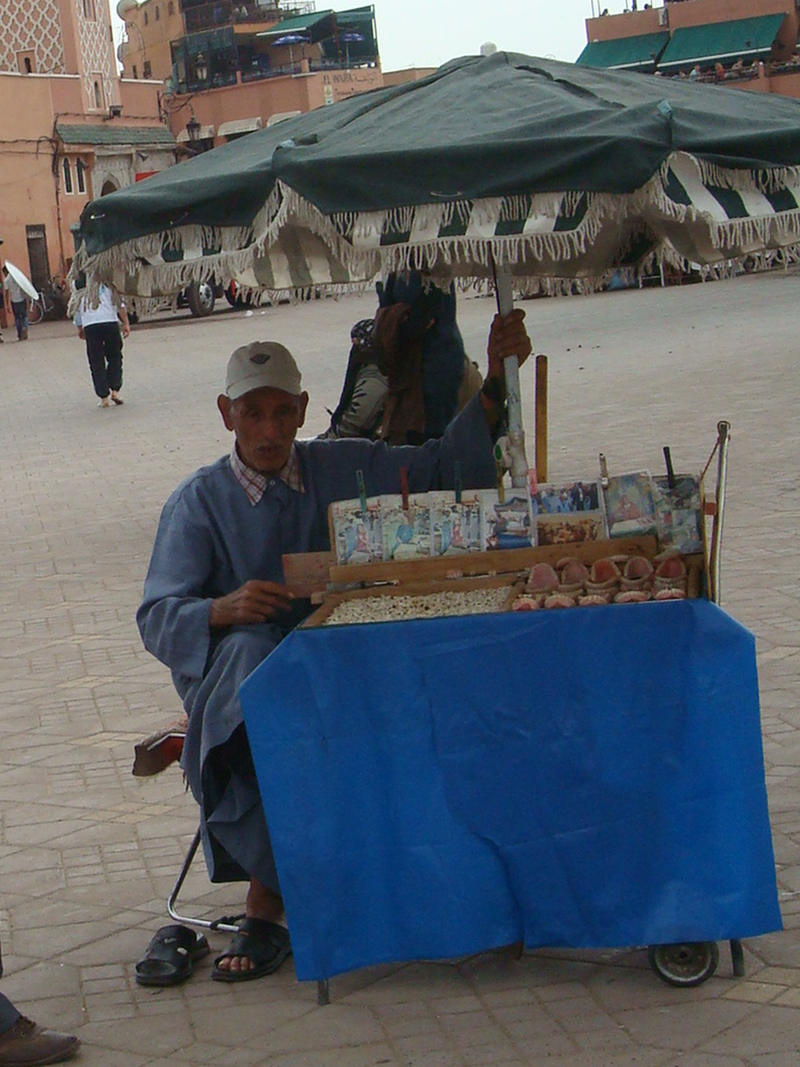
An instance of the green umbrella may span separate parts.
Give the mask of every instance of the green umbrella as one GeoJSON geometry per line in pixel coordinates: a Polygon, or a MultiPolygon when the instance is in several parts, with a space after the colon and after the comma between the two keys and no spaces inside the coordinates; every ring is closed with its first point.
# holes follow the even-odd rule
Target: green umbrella
{"type": "Polygon", "coordinates": [[[144,297],[176,291],[195,279],[217,278],[268,291],[344,285],[387,271],[422,266],[440,277],[490,277],[494,263],[521,278],[595,282],[618,268],[639,268],[658,259],[716,265],[753,253],[789,249],[800,241],[800,104],[796,100],[632,73],[605,71],[507,53],[453,60],[424,80],[359,95],[256,132],[87,205],[81,220],[77,266],[126,295],[144,297]]]}

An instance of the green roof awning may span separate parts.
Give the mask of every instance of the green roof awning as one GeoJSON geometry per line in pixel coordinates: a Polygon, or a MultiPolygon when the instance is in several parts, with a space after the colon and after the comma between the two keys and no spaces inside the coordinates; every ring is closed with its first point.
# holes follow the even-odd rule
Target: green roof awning
{"type": "Polygon", "coordinates": [[[57,123],[56,128],[57,135],[64,144],[109,145],[137,144],[160,145],[175,147],[175,141],[169,129],[161,125],[144,127],[130,127],[109,125],[92,125],[86,124],[74,125],[57,123]]]}
{"type": "Polygon", "coordinates": [[[740,58],[754,58],[769,55],[776,36],[786,16],[782,13],[676,29],[672,34],[668,45],[658,65],[660,70],[676,69],[697,63],[706,64],[734,61],[740,58]]]}
{"type": "Polygon", "coordinates": [[[320,12],[310,12],[305,15],[292,17],[285,19],[268,30],[260,31],[256,36],[267,37],[278,37],[292,33],[302,33],[308,31],[316,24],[334,13],[331,8],[320,12]]]}
{"type": "Polygon", "coordinates": [[[342,10],[336,12],[337,18],[338,25],[350,25],[358,23],[366,23],[371,24],[374,20],[374,6],[370,5],[364,7],[342,10]]]}
{"type": "Polygon", "coordinates": [[[604,41],[596,41],[588,43],[576,61],[577,65],[597,68],[639,70],[651,73],[669,41],[669,31],[660,32],[604,41]]]}

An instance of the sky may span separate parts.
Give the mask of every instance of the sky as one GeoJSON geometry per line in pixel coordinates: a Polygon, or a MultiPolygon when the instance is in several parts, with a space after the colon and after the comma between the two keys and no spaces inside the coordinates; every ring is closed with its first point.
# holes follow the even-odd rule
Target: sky
{"type": "MultiPolygon", "coordinates": [[[[372,0],[375,10],[380,55],[383,69],[389,71],[412,67],[435,67],[457,56],[479,53],[482,43],[493,42],[499,49],[574,62],[586,43],[585,19],[599,11],[599,0],[372,0]]],[[[362,5],[367,0],[316,0],[316,10],[345,10],[362,5]]],[[[603,4],[613,14],[623,11],[627,5],[626,0],[606,0],[603,4]]],[[[121,22],[116,15],[116,0],[110,0],[116,40],[121,38],[121,22]]]]}
{"type": "MultiPolygon", "coordinates": [[[[482,43],[493,42],[501,50],[518,52],[574,62],[586,43],[585,19],[592,16],[592,0],[372,0],[375,10],[381,66],[388,71],[412,67],[435,67],[457,56],[479,53],[482,43]]],[[[317,5],[317,11],[328,7],[341,11],[360,5],[358,0],[321,0],[317,5]]],[[[623,0],[607,0],[606,5],[613,12],[624,10],[623,0]]]]}

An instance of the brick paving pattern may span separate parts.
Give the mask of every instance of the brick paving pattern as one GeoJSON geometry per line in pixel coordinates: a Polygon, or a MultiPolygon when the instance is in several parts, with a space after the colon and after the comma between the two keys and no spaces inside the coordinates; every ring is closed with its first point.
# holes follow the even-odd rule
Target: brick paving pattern
{"type": "MultiPolygon", "coordinates": [[[[603,451],[612,470],[662,467],[661,447],[670,444],[676,469],[700,470],[712,449],[720,417],[733,424],[722,560],[722,604],[757,636],[765,750],[784,932],[745,942],[747,978],[733,979],[726,945],[717,975],[697,990],[672,990],[649,971],[643,951],[493,953],[452,963],[417,963],[361,971],[331,981],[332,1005],[319,1009],[314,985],[297,983],[291,963],[270,978],[235,987],[209,982],[210,957],[183,987],[153,991],[135,986],[132,969],[155,929],[167,921],[164,902],[197,820],[175,767],[154,780],[131,778],[132,744],[180,711],[167,671],[142,650],[133,618],[161,504],[180,478],[230,446],[214,405],[229,352],[239,343],[273,336],[296,351],[312,398],[306,431],[323,430],[344,376],[350,324],[374,312],[370,295],[241,313],[225,310],[202,322],[170,315],[137,327],[125,347],[124,408],[96,409],[83,347],[67,322],[35,326],[23,345],[8,331],[0,355],[2,438],[0,543],[0,935],[6,972],[1,989],[39,1022],[80,1033],[82,1063],[106,1067],[217,1064],[233,1067],[524,1067],[676,1067],[796,1067],[800,1019],[800,571],[796,546],[800,512],[800,278],[791,272],[745,277],[728,282],[524,303],[535,348],[550,355],[550,472],[553,477],[587,476],[603,451]]],[[[458,314],[470,353],[482,364],[492,300],[461,298],[458,314]]],[[[185,894],[216,912],[239,910],[241,886],[210,886],[199,864],[185,894]]],[[[532,370],[523,369],[523,393],[532,410],[532,370]]],[[[222,950],[227,938],[215,933],[211,949],[222,950]]]]}

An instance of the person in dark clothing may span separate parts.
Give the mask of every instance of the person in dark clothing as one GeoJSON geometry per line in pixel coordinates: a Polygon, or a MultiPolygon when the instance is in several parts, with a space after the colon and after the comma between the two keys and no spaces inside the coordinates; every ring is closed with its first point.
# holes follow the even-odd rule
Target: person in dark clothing
{"type": "Polygon", "coordinates": [[[20,1013],[9,999],[0,992],[0,1067],[37,1067],[41,1065],[62,1062],[72,1057],[79,1047],[80,1041],[76,1036],[44,1029],[20,1013]]]}
{"type": "Polygon", "coordinates": [[[456,300],[454,284],[447,291],[437,287],[417,271],[404,276],[392,273],[377,288],[379,307],[375,320],[361,320],[351,331],[352,346],[341,397],[324,437],[360,437],[385,440],[390,444],[420,444],[443,435],[446,426],[483,383],[479,370],[466,356],[463,340],[456,322],[456,300]]]}

